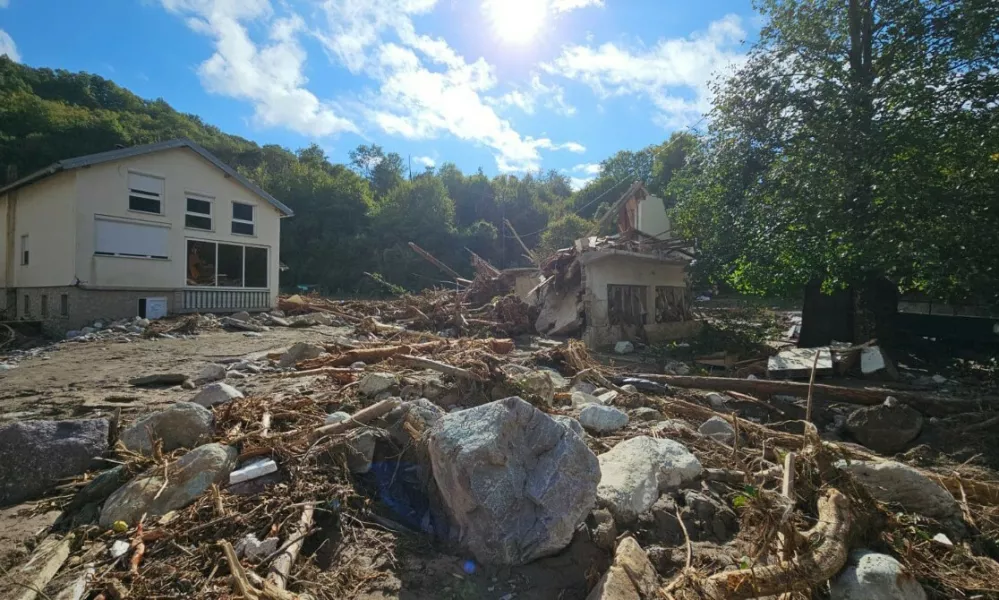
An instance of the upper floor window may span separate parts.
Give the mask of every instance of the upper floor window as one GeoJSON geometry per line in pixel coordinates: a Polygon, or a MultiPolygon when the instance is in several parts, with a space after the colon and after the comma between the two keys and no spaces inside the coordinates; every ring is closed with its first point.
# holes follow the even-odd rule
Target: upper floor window
{"type": "Polygon", "coordinates": [[[210,231],[213,229],[212,220],[212,198],[193,195],[187,195],[186,202],[185,227],[191,229],[197,229],[210,231]]]}
{"type": "Polygon", "coordinates": [[[234,234],[249,235],[255,235],[254,220],[254,206],[247,204],[232,202],[232,220],[231,231],[234,234]]]}
{"type": "Polygon", "coordinates": [[[129,194],[129,210],[163,215],[164,179],[137,173],[129,172],[128,176],[129,194]]]}

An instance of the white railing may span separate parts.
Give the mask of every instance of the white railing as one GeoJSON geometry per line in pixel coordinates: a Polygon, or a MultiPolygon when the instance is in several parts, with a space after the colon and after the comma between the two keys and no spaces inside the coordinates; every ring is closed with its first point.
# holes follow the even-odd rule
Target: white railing
{"type": "Polygon", "coordinates": [[[270,292],[266,290],[230,290],[208,289],[185,289],[183,293],[183,311],[188,312],[234,312],[244,310],[257,310],[270,308],[270,292]]]}

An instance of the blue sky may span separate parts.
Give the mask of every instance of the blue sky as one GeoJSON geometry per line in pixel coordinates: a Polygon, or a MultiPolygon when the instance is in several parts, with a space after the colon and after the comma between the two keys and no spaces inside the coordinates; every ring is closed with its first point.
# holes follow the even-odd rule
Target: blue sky
{"type": "Polygon", "coordinates": [[[636,149],[664,140],[672,130],[696,124],[710,105],[711,76],[739,65],[760,24],[747,0],[286,0],[0,0],[0,51],[30,66],[92,72],[108,78],[146,98],[162,97],[180,111],[192,113],[227,132],[296,149],[315,141],[336,161],[347,161],[347,152],[361,143],[374,143],[413,159],[413,170],[452,161],[468,173],[480,167],[490,174],[554,168],[568,173],[578,186],[592,175],[597,163],[620,149],[636,149]]]}

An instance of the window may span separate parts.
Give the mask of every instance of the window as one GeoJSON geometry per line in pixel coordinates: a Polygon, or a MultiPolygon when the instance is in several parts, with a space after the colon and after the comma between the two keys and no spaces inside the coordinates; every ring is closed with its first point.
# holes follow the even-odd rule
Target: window
{"type": "Polygon", "coordinates": [[[69,294],[61,294],[60,301],[60,315],[64,317],[69,317],[69,294]]]}
{"type": "Polygon", "coordinates": [[[620,325],[641,326],[647,323],[647,311],[646,307],[647,287],[643,286],[609,284],[607,288],[608,292],[608,318],[611,325],[620,325]]]}
{"type": "Polygon", "coordinates": [[[164,192],[164,180],[161,178],[129,172],[128,176],[129,194],[129,210],[157,214],[163,214],[162,203],[164,192]]]}
{"type": "Polygon", "coordinates": [[[688,288],[679,286],[655,286],[655,323],[663,323],[681,321],[692,319],[689,308],[690,304],[690,292],[688,288]]]}
{"type": "Polygon", "coordinates": [[[255,288],[266,288],[268,284],[268,248],[194,240],[187,240],[188,255],[187,286],[205,286],[255,288]]]}
{"type": "Polygon", "coordinates": [[[212,231],[212,199],[205,197],[198,197],[189,195],[186,200],[185,228],[212,231]]]}
{"type": "Polygon", "coordinates": [[[167,259],[168,255],[169,227],[151,224],[113,220],[95,217],[95,254],[99,255],[167,259]]]}
{"type": "Polygon", "coordinates": [[[232,202],[232,219],[231,232],[234,234],[247,235],[254,235],[253,209],[253,205],[232,202]]]}
{"type": "Polygon", "coordinates": [[[29,235],[21,235],[21,265],[29,265],[29,235]]]}
{"type": "Polygon", "coordinates": [[[31,314],[31,310],[30,295],[23,295],[23,305],[24,315],[27,316],[31,314]]]}
{"type": "Polygon", "coordinates": [[[48,295],[40,295],[40,313],[42,318],[48,318],[48,295]]]}

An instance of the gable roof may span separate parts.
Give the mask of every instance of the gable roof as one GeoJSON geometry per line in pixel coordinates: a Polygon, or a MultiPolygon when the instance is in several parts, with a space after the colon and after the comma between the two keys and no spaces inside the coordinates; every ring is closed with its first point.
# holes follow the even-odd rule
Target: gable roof
{"type": "Polygon", "coordinates": [[[273,206],[285,216],[293,216],[294,212],[287,206],[260,188],[200,145],[186,138],[179,138],[155,143],[135,146],[61,160],[14,182],[0,188],[0,195],[36,182],[58,172],[94,165],[177,148],[188,148],[207,160],[255,194],[273,206]]]}

